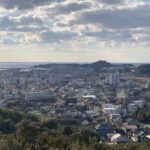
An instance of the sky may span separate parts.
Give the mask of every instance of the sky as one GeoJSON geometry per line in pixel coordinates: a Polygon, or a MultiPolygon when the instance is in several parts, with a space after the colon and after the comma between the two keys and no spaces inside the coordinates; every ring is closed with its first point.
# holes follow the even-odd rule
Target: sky
{"type": "Polygon", "coordinates": [[[110,62],[123,62],[127,63],[134,62],[134,63],[139,62],[150,63],[150,0],[0,0],[0,62],[93,62],[99,60],[106,60],[110,62]]]}

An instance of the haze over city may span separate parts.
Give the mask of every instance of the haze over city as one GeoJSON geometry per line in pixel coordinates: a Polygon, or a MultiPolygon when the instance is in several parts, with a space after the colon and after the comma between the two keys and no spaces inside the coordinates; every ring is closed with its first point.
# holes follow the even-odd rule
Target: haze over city
{"type": "Polygon", "coordinates": [[[125,62],[127,63],[132,62],[136,63],[137,62],[143,63],[149,62],[150,53],[149,49],[150,43],[149,41],[150,37],[150,0],[77,0],[79,1],[71,0],[29,0],[25,1],[19,0],[0,0],[0,61],[3,62],[93,62],[99,60],[106,60],[110,62],[125,62]]]}

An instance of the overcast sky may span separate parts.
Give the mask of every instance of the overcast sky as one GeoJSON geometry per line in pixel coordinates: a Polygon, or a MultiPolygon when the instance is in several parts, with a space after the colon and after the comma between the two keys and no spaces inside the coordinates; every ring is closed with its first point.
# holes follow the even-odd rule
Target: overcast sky
{"type": "Polygon", "coordinates": [[[13,62],[66,62],[90,62],[100,60],[106,60],[112,62],[150,62],[150,0],[0,0],[0,61],[13,62]]]}

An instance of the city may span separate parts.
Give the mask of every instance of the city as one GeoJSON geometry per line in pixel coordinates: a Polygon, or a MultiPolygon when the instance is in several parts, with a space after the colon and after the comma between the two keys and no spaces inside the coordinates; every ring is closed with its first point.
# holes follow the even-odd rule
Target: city
{"type": "Polygon", "coordinates": [[[143,141],[150,141],[150,74],[145,73],[141,68],[149,67],[149,65],[118,64],[114,65],[105,61],[99,61],[91,64],[51,64],[39,65],[26,69],[21,69],[21,68],[1,70],[0,73],[0,107],[29,112],[41,118],[50,118],[53,120],[62,120],[73,121],[80,126],[89,127],[99,135],[100,135],[100,142],[109,144],[124,143],[130,143],[132,142],[137,143],[143,141]]]}

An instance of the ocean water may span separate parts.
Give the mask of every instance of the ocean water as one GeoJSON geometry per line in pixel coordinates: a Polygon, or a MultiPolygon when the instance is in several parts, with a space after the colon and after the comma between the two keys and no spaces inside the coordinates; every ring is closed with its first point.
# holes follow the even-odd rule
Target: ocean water
{"type": "Polygon", "coordinates": [[[35,65],[42,64],[40,63],[36,62],[38,63],[34,62],[35,63],[31,62],[0,62],[0,69],[3,70],[1,69],[6,69],[19,68],[30,68],[34,66],[35,65]]]}
{"type": "MultiPolygon", "coordinates": [[[[59,64],[64,63],[62,64],[67,64],[69,63],[59,62],[0,62],[0,70],[5,69],[19,68],[22,69],[28,69],[36,65],[43,64],[55,63],[59,64]]],[[[81,63],[79,64],[83,64],[85,63],[81,63]]],[[[74,63],[73,61],[72,63],[74,63]]],[[[77,61],[76,63],[78,63],[77,61]]]]}

